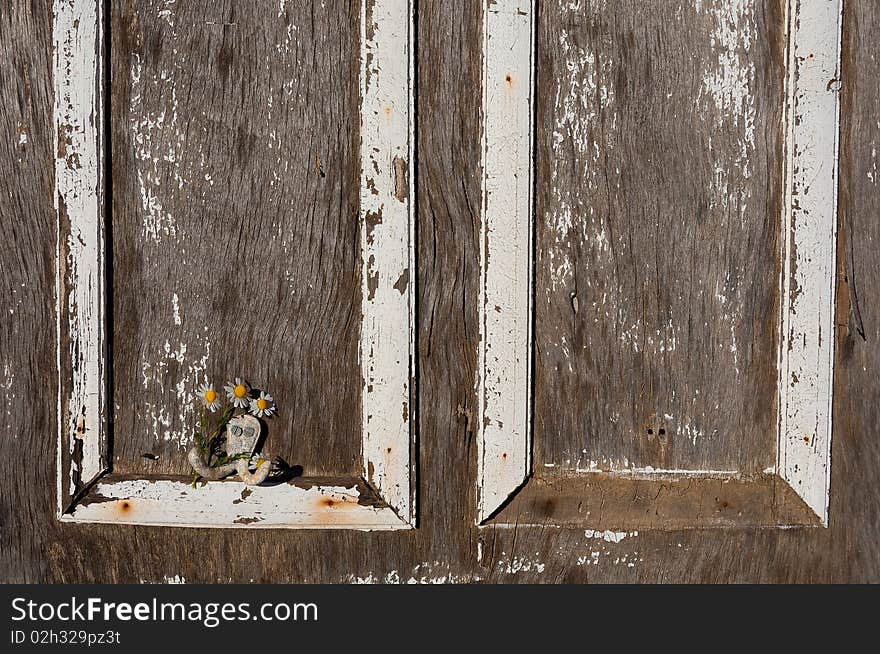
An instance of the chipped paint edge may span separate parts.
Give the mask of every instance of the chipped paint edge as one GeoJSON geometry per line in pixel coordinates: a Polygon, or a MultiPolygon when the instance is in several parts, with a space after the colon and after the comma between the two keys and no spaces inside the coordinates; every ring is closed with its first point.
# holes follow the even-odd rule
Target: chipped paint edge
{"type": "Polygon", "coordinates": [[[781,289],[777,470],[827,527],[829,515],[835,331],[834,327],[837,231],[840,105],[839,98],[841,61],[843,0],[808,2],[789,0],[787,7],[788,51],[786,90],[786,122],[781,289]]]}
{"type": "Polygon", "coordinates": [[[65,522],[208,528],[348,529],[368,531],[410,529],[390,507],[362,505],[356,479],[349,485],[318,485],[308,488],[285,484],[273,487],[252,487],[240,482],[218,482],[195,488],[185,481],[137,479],[129,480],[99,481],[90,497],[94,501],[78,503],[73,513],[62,517],[65,522]]]}
{"type": "MultiPolygon", "coordinates": [[[[414,0],[402,4],[394,0],[361,0],[361,147],[362,157],[361,220],[363,276],[363,316],[360,355],[364,384],[362,443],[365,476],[392,507],[333,527],[356,529],[398,529],[415,527],[415,419],[412,385],[415,356],[415,212],[415,96],[414,0]],[[387,202],[385,221],[367,234],[366,215],[387,202]],[[398,161],[405,156],[407,193],[402,195],[398,161]],[[370,274],[376,270],[379,278],[371,298],[370,274]],[[373,188],[367,187],[369,169],[374,171],[373,188]],[[380,392],[366,393],[369,382],[380,392]],[[368,15],[378,21],[367,29],[368,15]],[[386,105],[393,109],[385,120],[386,105]]],[[[109,444],[106,411],[106,293],[103,192],[103,149],[104,5],[97,0],[54,0],[53,13],[56,159],[55,206],[59,226],[56,263],[56,298],[59,389],[57,449],[57,513],[63,522],[116,522],[99,509],[70,508],[70,500],[109,470],[109,444]],[[65,463],[71,462],[77,418],[65,415],[65,406],[86,406],[82,482],[75,488],[72,479],[65,480],[65,463]],[[74,370],[84,371],[84,382],[64,378],[65,362],[74,370]],[[64,321],[68,321],[71,339],[64,339],[64,321]],[[63,153],[59,148],[65,136],[69,141],[63,153]],[[66,310],[65,297],[71,297],[71,310],[66,310]],[[64,229],[65,215],[71,226],[64,229]]],[[[228,523],[222,511],[216,513],[216,524],[192,524],[180,516],[198,507],[180,505],[181,515],[166,510],[146,524],[229,527],[252,526],[228,523]]],[[[283,518],[264,521],[263,527],[326,528],[320,520],[302,520],[290,525],[283,518]]],[[[197,502],[216,502],[223,489],[207,490],[197,502]]],[[[281,515],[296,515],[297,506],[281,508],[281,515]]],[[[306,496],[293,493],[290,501],[306,501],[306,496]]]]}
{"type": "Polygon", "coordinates": [[[415,25],[414,0],[363,0],[361,19],[361,186],[360,197],[362,288],[362,313],[360,355],[363,380],[362,407],[364,479],[375,487],[403,521],[415,526],[415,395],[413,391],[415,359],[415,142],[415,25]]]}
{"type": "Polygon", "coordinates": [[[53,196],[57,222],[56,265],[56,327],[58,367],[57,506],[59,514],[65,512],[75,495],[109,469],[106,406],[107,382],[103,363],[106,350],[106,272],[102,264],[105,251],[103,143],[103,89],[97,72],[103,69],[104,56],[103,25],[103,3],[92,0],[55,0],[53,8],[53,29],[55,188],[53,196]],[[74,470],[73,454],[78,439],[82,442],[82,455],[74,470]],[[80,375],[72,379],[64,379],[65,362],[80,375]],[[65,479],[65,462],[71,467],[65,479]]]}
{"type": "Polygon", "coordinates": [[[533,230],[533,155],[535,71],[533,57],[535,41],[534,0],[501,0],[485,3],[483,15],[483,45],[482,212],[480,235],[481,268],[479,307],[480,339],[479,355],[477,460],[478,492],[477,523],[487,521],[527,480],[532,470],[530,396],[532,374],[533,230]]]}
{"type": "MultiPolygon", "coordinates": [[[[782,248],[777,472],[828,526],[832,417],[839,127],[839,96],[843,0],[804,3],[799,0],[787,1],[788,66],[784,169],[785,198],[782,218],[784,241],[782,248]],[[818,185],[825,191],[808,199],[799,194],[797,204],[793,201],[797,190],[818,185]],[[798,52],[812,52],[816,58],[798,59],[798,52]],[[798,382],[789,385],[793,373],[798,375],[798,382]],[[810,145],[799,151],[802,142],[810,145]]],[[[480,329],[478,399],[480,408],[477,441],[477,524],[483,524],[523,487],[531,473],[531,370],[533,351],[531,315],[534,289],[529,285],[528,304],[520,296],[512,303],[520,312],[512,317],[508,314],[494,326],[487,324],[489,311],[504,295],[503,275],[528,264],[530,279],[534,248],[531,240],[525,257],[520,247],[509,248],[514,221],[527,226],[532,239],[535,208],[530,200],[527,216],[520,210],[512,217],[498,216],[486,198],[494,187],[521,189],[528,181],[530,195],[533,191],[533,157],[514,166],[498,166],[487,154],[518,138],[512,119],[496,125],[496,115],[509,117],[497,94],[498,83],[490,83],[506,65],[528,70],[535,79],[534,4],[525,9],[526,0],[487,1],[484,14],[483,115],[483,220],[481,235],[480,329]],[[517,41],[514,27],[493,20],[501,10],[529,13],[531,38],[517,41]],[[526,452],[526,462],[518,458],[512,470],[503,470],[497,460],[499,451],[526,452]],[[526,381],[514,378],[520,362],[528,361],[526,381]],[[529,395],[524,403],[513,391],[502,395],[497,390],[512,387],[529,395]],[[517,417],[502,427],[491,422],[496,415],[517,417]],[[496,221],[508,229],[500,237],[489,237],[496,221]],[[490,35],[516,48],[494,47],[490,35]],[[492,351],[496,366],[487,364],[488,351],[492,351]],[[516,415],[516,406],[525,407],[525,415],[516,415]],[[529,334],[526,343],[521,341],[524,330],[529,334]],[[517,259],[498,264],[498,258],[517,259]]],[[[534,90],[529,87],[529,97],[518,95],[519,107],[534,112],[534,90]]]]}

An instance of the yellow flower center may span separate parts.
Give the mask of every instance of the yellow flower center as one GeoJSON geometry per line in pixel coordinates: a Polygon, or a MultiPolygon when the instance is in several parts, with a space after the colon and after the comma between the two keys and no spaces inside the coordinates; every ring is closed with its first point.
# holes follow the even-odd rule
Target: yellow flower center
{"type": "Polygon", "coordinates": [[[245,397],[247,393],[247,389],[244,385],[236,385],[233,391],[236,398],[241,399],[245,397]]]}
{"type": "Polygon", "coordinates": [[[216,401],[217,397],[217,393],[213,389],[209,389],[204,393],[204,398],[207,403],[212,404],[216,401]]]}
{"type": "Polygon", "coordinates": [[[260,398],[256,401],[256,405],[258,409],[262,411],[268,408],[269,404],[269,403],[265,398],[260,398]]]}

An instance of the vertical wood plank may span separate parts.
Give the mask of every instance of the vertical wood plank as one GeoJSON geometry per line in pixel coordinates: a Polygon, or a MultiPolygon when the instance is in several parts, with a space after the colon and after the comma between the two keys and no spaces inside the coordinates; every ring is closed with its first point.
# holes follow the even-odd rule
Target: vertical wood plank
{"type": "Polygon", "coordinates": [[[55,134],[57,147],[55,163],[56,182],[55,205],[58,222],[57,267],[58,365],[60,377],[58,440],[58,511],[64,512],[73,497],[107,468],[106,339],[106,275],[103,263],[105,251],[103,144],[103,3],[97,0],[56,0],[53,7],[54,23],[55,134]]]}
{"type": "Polygon", "coordinates": [[[362,92],[361,145],[362,170],[361,189],[362,320],[360,354],[364,382],[362,408],[364,476],[406,523],[415,521],[415,488],[410,479],[413,462],[414,395],[412,385],[415,268],[414,255],[414,213],[413,181],[414,128],[413,86],[414,82],[413,2],[394,0],[363,0],[361,32],[361,88],[362,92]]]}
{"type": "Polygon", "coordinates": [[[843,1],[839,0],[790,1],[788,5],[789,45],[786,120],[787,127],[785,173],[784,238],[782,281],[782,317],[779,390],[780,397],[778,471],[827,525],[828,517],[831,445],[837,217],[840,51],[843,1]]]}
{"type": "Polygon", "coordinates": [[[531,390],[532,202],[533,76],[534,3],[530,0],[487,1],[484,12],[483,143],[483,219],[480,232],[481,274],[479,307],[481,327],[478,432],[478,521],[485,521],[519,488],[531,470],[530,394],[531,390]]]}

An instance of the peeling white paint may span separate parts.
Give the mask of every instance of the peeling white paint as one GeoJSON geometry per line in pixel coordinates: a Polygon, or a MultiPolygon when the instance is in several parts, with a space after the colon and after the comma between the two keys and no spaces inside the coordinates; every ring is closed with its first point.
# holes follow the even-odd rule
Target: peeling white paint
{"type": "Polygon", "coordinates": [[[144,396],[161,398],[159,402],[143,401],[143,416],[150,432],[157,442],[173,442],[181,449],[188,449],[193,439],[192,427],[196,420],[196,406],[193,400],[193,389],[208,381],[207,374],[212,348],[211,340],[206,336],[196,343],[197,352],[192,352],[185,342],[179,341],[172,345],[171,340],[166,340],[160,350],[142,360],[141,366],[142,386],[145,391],[144,396]],[[171,367],[176,371],[174,386],[166,386],[171,367]]]}
{"type": "Polygon", "coordinates": [[[365,530],[391,530],[408,529],[412,526],[401,520],[391,508],[360,504],[361,497],[355,481],[346,486],[316,484],[310,487],[282,484],[275,486],[249,486],[241,482],[230,481],[214,482],[194,488],[185,481],[139,479],[99,481],[95,492],[102,500],[76,505],[73,514],[62,515],[62,520],[91,523],[220,528],[350,529],[365,530]]]}
{"type": "MultiPolygon", "coordinates": [[[[136,171],[143,215],[143,227],[145,236],[158,245],[165,239],[182,240],[184,235],[180,232],[175,217],[163,207],[166,203],[163,198],[174,189],[167,187],[166,168],[170,165],[179,190],[187,184],[182,176],[179,162],[183,159],[186,146],[186,136],[178,117],[178,105],[175,74],[173,70],[160,69],[148,79],[144,79],[142,62],[139,53],[133,53],[130,70],[131,92],[129,107],[129,119],[133,141],[133,153],[137,162],[136,171]],[[170,88],[171,100],[171,109],[146,111],[142,105],[143,96],[151,97],[158,93],[167,93],[170,88]],[[169,129],[174,134],[174,138],[167,138],[169,129]]],[[[172,39],[177,34],[172,31],[172,39]]],[[[170,21],[170,9],[167,15],[170,21]]]]}
{"type": "MultiPolygon", "coordinates": [[[[166,584],[187,584],[186,578],[180,575],[175,575],[171,576],[167,575],[163,575],[161,583],[166,584]]],[[[155,583],[155,582],[142,578],[138,580],[140,584],[151,584],[155,583]]],[[[219,579],[217,583],[223,583],[219,579]]],[[[225,583],[232,583],[231,580],[225,583]]]]}
{"type": "Polygon", "coordinates": [[[361,221],[362,313],[360,355],[363,383],[362,406],[364,478],[380,490],[383,497],[408,522],[415,522],[415,484],[410,480],[413,473],[413,441],[414,403],[411,398],[414,357],[414,308],[416,275],[414,229],[414,135],[415,131],[414,90],[415,79],[413,3],[396,0],[363,0],[361,22],[361,87],[363,107],[361,114],[361,221]]]}
{"type": "Polygon", "coordinates": [[[409,573],[403,573],[395,569],[384,574],[371,572],[364,576],[351,574],[345,579],[346,583],[361,585],[374,585],[378,584],[393,585],[405,584],[410,585],[466,584],[478,582],[483,580],[483,576],[469,573],[463,574],[452,573],[449,563],[435,561],[421,563],[413,567],[409,573]]]}
{"type": "Polygon", "coordinates": [[[638,536],[638,531],[622,531],[624,532],[607,530],[602,531],[592,530],[585,530],[585,537],[589,539],[598,539],[612,543],[618,543],[625,539],[625,538],[638,536]]]}
{"type": "Polygon", "coordinates": [[[182,322],[180,314],[180,306],[179,297],[176,293],[172,293],[172,317],[175,325],[182,326],[182,322]]]}
{"type": "Polygon", "coordinates": [[[778,462],[779,473],[827,525],[830,488],[836,261],[840,63],[843,0],[808,2],[790,1],[788,8],[789,42],[785,195],[783,220],[782,323],[780,340],[779,383],[780,400],[778,462]]]}
{"type": "MultiPolygon", "coordinates": [[[[870,169],[867,171],[866,175],[869,180],[872,184],[876,184],[878,179],[877,174],[878,167],[877,158],[877,146],[872,144],[870,161],[871,161],[870,169]]],[[[880,125],[878,125],[878,129],[880,129],[880,125]]]]}
{"type": "Polygon", "coordinates": [[[106,470],[106,390],[103,356],[105,344],[105,272],[100,263],[104,254],[103,173],[103,126],[93,117],[103,115],[103,100],[99,86],[95,82],[95,72],[102,67],[103,37],[97,26],[103,22],[103,5],[92,0],[55,0],[53,7],[54,78],[55,96],[55,141],[58,145],[55,167],[55,207],[59,222],[59,241],[57,245],[57,317],[58,367],[61,372],[68,366],[73,370],[72,379],[59,378],[58,486],[57,493],[59,512],[76,489],[75,479],[87,483],[106,470]],[[72,465],[68,479],[64,479],[63,461],[72,459],[78,436],[82,436],[82,459],[72,465]]]}
{"type": "Polygon", "coordinates": [[[755,60],[750,54],[754,43],[759,37],[748,15],[756,9],[752,0],[729,0],[723,3],[713,4],[711,10],[713,29],[709,42],[715,49],[718,58],[704,73],[704,89],[714,102],[720,118],[719,130],[732,126],[732,133],[739,133],[739,156],[733,161],[717,160],[712,198],[726,208],[736,190],[740,219],[746,220],[745,211],[748,199],[748,188],[738,186],[735,190],[731,185],[731,179],[743,178],[748,179],[751,175],[750,162],[755,153],[756,135],[756,96],[749,87],[756,77],[755,60]],[[746,197],[740,197],[745,191],[746,197]]]}
{"type": "MultiPolygon", "coordinates": [[[[566,65],[567,74],[558,81],[554,101],[554,114],[558,117],[553,129],[554,150],[575,153],[583,178],[579,194],[585,200],[582,207],[572,205],[571,189],[551,183],[559,178],[560,167],[571,163],[569,158],[554,158],[550,175],[553,212],[542,217],[549,231],[555,234],[555,241],[546,244],[553,292],[573,287],[574,273],[567,247],[574,230],[583,242],[593,244],[592,256],[609,259],[612,255],[606,220],[589,201],[590,197],[606,187],[606,176],[603,171],[604,150],[613,149],[618,127],[615,113],[608,111],[615,106],[616,99],[613,87],[605,81],[614,77],[615,64],[605,49],[579,45],[572,37],[567,26],[569,20],[562,19],[556,46],[566,65]],[[613,117],[609,124],[598,125],[601,116],[607,112],[613,117]]],[[[578,2],[570,2],[566,8],[572,22],[577,23],[577,14],[583,10],[578,2]]],[[[603,297],[603,305],[608,298],[607,292],[603,297]]]]}
{"type": "Polygon", "coordinates": [[[518,557],[514,556],[513,558],[507,561],[499,561],[497,565],[501,571],[507,574],[518,574],[524,572],[530,572],[543,573],[546,567],[546,564],[528,559],[518,557]]]}
{"type": "Polygon", "coordinates": [[[18,439],[18,432],[12,429],[13,421],[13,410],[18,406],[15,389],[15,377],[14,373],[7,362],[4,361],[2,378],[0,378],[0,392],[3,396],[3,400],[5,405],[6,426],[6,433],[14,439],[18,439]]]}
{"type": "Polygon", "coordinates": [[[534,0],[500,0],[489,4],[484,11],[483,138],[483,217],[480,242],[482,260],[479,304],[481,337],[479,354],[478,471],[478,522],[484,521],[520,486],[531,470],[528,393],[531,375],[531,358],[527,355],[531,336],[531,241],[533,93],[532,46],[534,39],[534,0]]]}

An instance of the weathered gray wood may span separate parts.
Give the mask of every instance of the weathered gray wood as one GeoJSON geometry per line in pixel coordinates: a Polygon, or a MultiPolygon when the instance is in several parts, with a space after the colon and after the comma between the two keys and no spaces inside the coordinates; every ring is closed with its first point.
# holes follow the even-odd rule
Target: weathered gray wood
{"type": "Polygon", "coordinates": [[[473,524],[475,454],[472,440],[477,342],[478,231],[480,190],[479,157],[480,6],[448,0],[422,0],[419,4],[420,54],[420,294],[420,529],[403,534],[210,531],[99,525],[61,525],[54,519],[56,358],[54,329],[54,214],[51,188],[55,145],[51,137],[50,1],[28,3],[6,3],[0,13],[0,168],[0,219],[8,228],[0,245],[0,386],[7,400],[0,417],[6,435],[0,442],[0,472],[5,480],[0,500],[0,580],[40,582],[166,581],[364,581],[633,582],[761,582],[880,581],[880,506],[875,489],[880,487],[880,441],[873,435],[880,420],[880,349],[880,251],[880,192],[880,132],[875,111],[880,102],[880,65],[872,45],[880,40],[880,10],[871,3],[849,3],[846,16],[843,100],[841,274],[830,529],[733,529],[681,532],[585,532],[581,529],[476,529],[473,524]]]}
{"type": "Polygon", "coordinates": [[[538,48],[535,468],[616,470],[642,468],[759,472],[774,465],[778,275],[782,155],[781,151],[785,37],[783,3],[778,0],[686,2],[646,16],[642,2],[540,3],[538,48]]]}
{"type": "Polygon", "coordinates": [[[189,394],[206,379],[220,385],[237,375],[274,394],[279,414],[269,421],[267,449],[312,474],[360,474],[360,409],[361,373],[358,363],[360,296],[358,208],[359,173],[359,4],[343,0],[281,3],[265,0],[244,7],[231,0],[206,4],[132,0],[111,5],[112,150],[113,178],[114,470],[122,473],[185,474],[196,413],[189,394]]]}
{"type": "Polygon", "coordinates": [[[646,475],[576,474],[532,479],[492,521],[493,525],[515,527],[527,525],[553,527],[586,528],[594,530],[663,530],[672,531],[710,528],[820,526],[820,519],[785,481],[776,475],[759,475],[754,477],[694,475],[646,475]]]}

